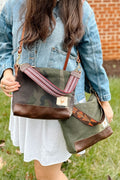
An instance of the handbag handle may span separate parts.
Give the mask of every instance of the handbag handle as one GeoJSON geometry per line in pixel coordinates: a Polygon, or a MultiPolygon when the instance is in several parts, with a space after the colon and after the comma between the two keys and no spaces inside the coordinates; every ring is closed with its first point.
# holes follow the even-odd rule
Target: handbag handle
{"type": "MultiPolygon", "coordinates": [[[[100,124],[104,121],[105,117],[105,113],[102,107],[100,99],[96,92],[93,88],[85,72],[86,79],[89,85],[90,89],[90,93],[94,94],[96,97],[100,107],[101,107],[102,115],[101,119],[99,120],[101,121],[97,121],[85,113],[83,112],[75,106],[73,107],[73,111],[72,115],[83,123],[89,126],[94,126],[100,124]]],[[[79,59],[78,57],[78,59],[81,63],[82,65],[82,59],[81,61],[82,57],[81,59],[79,52],[77,50],[78,54],[79,59]]],[[[84,69],[84,66],[83,67],[84,69]]]]}
{"type": "MultiPolygon", "coordinates": [[[[21,37],[20,44],[18,50],[18,56],[16,61],[16,65],[20,64],[19,63],[19,60],[22,52],[23,42],[24,37],[25,33],[25,26],[24,24],[21,37]]],[[[69,48],[67,53],[66,58],[64,65],[63,70],[66,70],[68,62],[70,56],[71,50],[73,48],[69,48]]]]}
{"type": "Polygon", "coordinates": [[[101,105],[100,105],[102,113],[102,117],[101,117],[100,121],[97,121],[82,111],[75,106],[74,105],[72,115],[79,120],[84,124],[85,124],[89,126],[95,126],[102,123],[104,121],[105,117],[105,113],[101,105]]]}

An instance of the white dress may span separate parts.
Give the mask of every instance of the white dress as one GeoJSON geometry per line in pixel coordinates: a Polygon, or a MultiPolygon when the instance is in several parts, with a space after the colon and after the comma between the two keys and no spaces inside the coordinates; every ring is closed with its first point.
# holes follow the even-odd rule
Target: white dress
{"type": "Polygon", "coordinates": [[[71,155],[68,151],[66,147],[66,144],[63,135],[61,127],[58,120],[42,120],[30,119],[21,117],[13,116],[12,109],[11,111],[9,129],[11,133],[11,137],[13,144],[13,145],[21,147],[20,148],[20,152],[25,154],[24,155],[24,161],[28,162],[34,160],[38,160],[43,166],[47,166],[55,164],[61,163],[68,160],[68,159],[71,155]]]}

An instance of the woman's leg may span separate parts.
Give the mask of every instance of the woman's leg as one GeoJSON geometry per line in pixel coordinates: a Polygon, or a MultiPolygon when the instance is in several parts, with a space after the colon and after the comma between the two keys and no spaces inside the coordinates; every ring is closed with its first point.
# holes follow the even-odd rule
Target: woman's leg
{"type": "Polygon", "coordinates": [[[34,163],[35,172],[37,180],[68,180],[66,176],[65,176],[61,170],[61,167],[62,163],[54,165],[48,166],[43,166],[38,162],[40,161],[35,160],[34,163]]]}

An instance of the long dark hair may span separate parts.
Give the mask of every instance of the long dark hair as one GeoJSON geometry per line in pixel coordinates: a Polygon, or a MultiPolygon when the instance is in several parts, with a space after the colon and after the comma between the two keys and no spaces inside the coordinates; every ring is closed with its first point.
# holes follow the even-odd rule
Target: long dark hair
{"type": "MultiPolygon", "coordinates": [[[[25,29],[25,37],[23,41],[24,42],[24,46],[26,46],[29,48],[33,45],[35,41],[40,39],[43,41],[53,32],[56,23],[55,18],[53,14],[53,10],[56,5],[56,0],[26,0],[26,5],[24,6],[25,18],[25,23],[24,21],[25,29]]],[[[68,48],[71,47],[79,42],[83,34],[82,15],[82,0],[60,0],[59,3],[59,15],[64,25],[64,35],[65,33],[64,40],[64,47],[68,48]]],[[[23,10],[22,13],[20,14],[23,14],[23,10]]]]}

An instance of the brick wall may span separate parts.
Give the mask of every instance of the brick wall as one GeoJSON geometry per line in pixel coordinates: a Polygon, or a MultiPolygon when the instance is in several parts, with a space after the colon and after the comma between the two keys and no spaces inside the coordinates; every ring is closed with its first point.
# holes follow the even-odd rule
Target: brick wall
{"type": "Polygon", "coordinates": [[[95,13],[96,19],[98,26],[99,31],[102,45],[103,53],[103,59],[106,60],[120,60],[120,0],[88,0],[89,3],[93,9],[95,13]]]}

